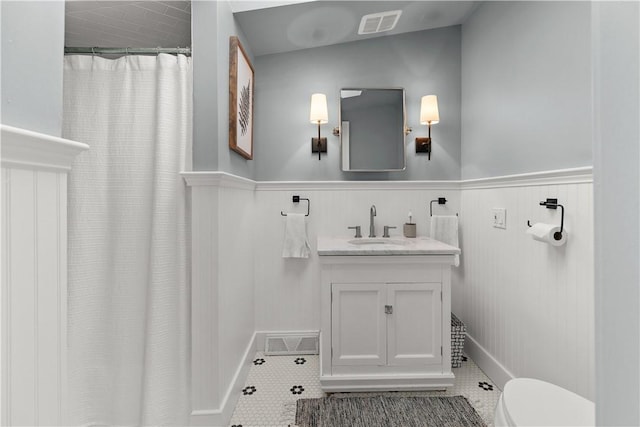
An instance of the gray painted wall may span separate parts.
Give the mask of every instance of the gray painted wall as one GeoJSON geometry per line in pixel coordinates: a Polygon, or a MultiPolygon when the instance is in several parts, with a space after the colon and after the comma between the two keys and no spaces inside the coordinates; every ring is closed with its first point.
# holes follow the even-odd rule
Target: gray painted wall
{"type": "Polygon", "coordinates": [[[192,3],[192,42],[193,88],[193,170],[217,170],[218,165],[218,133],[218,66],[217,21],[217,2],[196,1],[192,3]]]}
{"type": "Polygon", "coordinates": [[[462,27],[462,179],[469,179],[592,165],[591,128],[591,22],[589,2],[486,2],[480,6],[462,27]]]}
{"type": "Polygon", "coordinates": [[[41,1],[35,2],[1,1],[1,97],[2,101],[1,114],[1,123],[55,136],[60,136],[62,127],[62,99],[64,36],[64,1],[41,1]]]}
{"type": "Polygon", "coordinates": [[[229,149],[229,128],[228,124],[229,110],[229,39],[231,35],[238,36],[243,47],[253,63],[255,62],[249,45],[237,24],[227,1],[216,2],[218,7],[218,45],[217,49],[218,53],[218,137],[219,143],[218,170],[249,178],[254,178],[255,161],[247,160],[235,152],[229,149]]]}
{"type": "Polygon", "coordinates": [[[640,425],[640,187],[640,31],[638,25],[640,21],[640,5],[636,2],[593,2],[594,127],[594,160],[595,254],[596,263],[595,280],[596,408],[597,426],[640,425]]]}
{"type": "Polygon", "coordinates": [[[228,144],[229,39],[232,34],[239,37],[248,55],[252,58],[252,53],[235,21],[228,2],[192,1],[192,44],[194,97],[193,140],[193,170],[218,170],[249,178],[254,178],[254,161],[247,160],[230,150],[228,144]]]}
{"type": "Polygon", "coordinates": [[[460,180],[460,26],[405,34],[286,53],[255,57],[256,81],[254,147],[256,180],[352,180],[363,179],[386,180],[460,180]],[[339,90],[346,87],[402,87],[406,89],[407,124],[414,129],[406,141],[408,154],[406,171],[383,173],[357,173],[341,171],[339,139],[331,134],[331,129],[338,124],[339,90]],[[428,162],[425,155],[415,155],[414,138],[427,135],[427,128],[419,124],[420,98],[427,94],[438,94],[441,121],[431,129],[434,142],[432,160],[428,162]],[[309,122],[310,97],[313,92],[326,93],[329,111],[329,124],[322,126],[322,136],[328,136],[328,153],[319,161],[311,152],[311,138],[317,134],[317,127],[309,122]]]}

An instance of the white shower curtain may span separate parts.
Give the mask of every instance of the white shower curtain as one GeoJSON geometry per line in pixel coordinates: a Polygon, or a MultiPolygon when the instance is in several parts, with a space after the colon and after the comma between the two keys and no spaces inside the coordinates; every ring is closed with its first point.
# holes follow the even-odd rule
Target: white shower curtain
{"type": "Polygon", "coordinates": [[[75,425],[188,425],[190,368],[189,341],[190,335],[186,206],[184,185],[179,172],[190,166],[192,81],[190,57],[160,54],[156,56],[128,56],[115,60],[86,56],[66,56],[64,71],[64,102],[63,137],[89,144],[90,149],[78,157],[69,176],[68,236],[69,258],[69,340],[70,416],[75,425]]]}

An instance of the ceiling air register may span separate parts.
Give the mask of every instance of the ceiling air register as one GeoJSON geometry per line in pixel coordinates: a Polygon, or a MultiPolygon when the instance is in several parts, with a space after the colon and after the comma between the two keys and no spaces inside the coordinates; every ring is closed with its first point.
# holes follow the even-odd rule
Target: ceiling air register
{"type": "Polygon", "coordinates": [[[394,10],[385,12],[370,14],[362,17],[359,27],[358,34],[365,35],[384,32],[392,30],[396,25],[402,12],[401,10],[394,10]]]}

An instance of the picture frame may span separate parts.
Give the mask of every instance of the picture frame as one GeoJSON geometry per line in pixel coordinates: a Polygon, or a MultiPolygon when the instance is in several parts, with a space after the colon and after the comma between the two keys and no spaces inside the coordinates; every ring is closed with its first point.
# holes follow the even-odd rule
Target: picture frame
{"type": "Polygon", "coordinates": [[[254,87],[254,69],[249,58],[237,36],[230,36],[229,100],[229,148],[248,160],[253,160],[253,131],[254,87]]]}

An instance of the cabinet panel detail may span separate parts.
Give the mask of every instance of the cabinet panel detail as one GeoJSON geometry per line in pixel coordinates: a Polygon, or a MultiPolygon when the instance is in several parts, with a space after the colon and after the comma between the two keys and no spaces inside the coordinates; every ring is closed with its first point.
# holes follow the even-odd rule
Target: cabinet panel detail
{"type": "Polygon", "coordinates": [[[386,296],[386,289],[384,284],[342,284],[334,283],[332,287],[332,345],[333,351],[332,364],[337,365],[386,365],[386,321],[384,309],[386,296]]]}
{"type": "Polygon", "coordinates": [[[442,323],[441,302],[440,298],[441,288],[441,283],[402,283],[402,284],[387,284],[387,304],[394,306],[393,315],[388,316],[387,331],[388,365],[415,365],[440,364],[442,359],[441,349],[442,339],[441,335],[442,323]]]}

